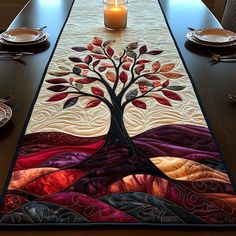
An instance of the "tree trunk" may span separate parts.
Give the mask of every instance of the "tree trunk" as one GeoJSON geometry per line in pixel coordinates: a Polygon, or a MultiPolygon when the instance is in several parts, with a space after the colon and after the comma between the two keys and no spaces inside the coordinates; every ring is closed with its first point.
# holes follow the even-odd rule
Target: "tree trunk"
{"type": "Polygon", "coordinates": [[[132,154],[132,155],[136,160],[138,165],[141,165],[146,166],[147,170],[148,170],[152,173],[157,175],[163,178],[169,179],[166,175],[155,166],[149,159],[146,154],[147,153],[144,153],[136,147],[129,136],[124,124],[123,119],[123,114],[120,110],[116,109],[117,110],[114,109],[111,113],[111,121],[110,128],[107,135],[107,140],[105,146],[113,145],[115,147],[128,148],[132,154]]]}

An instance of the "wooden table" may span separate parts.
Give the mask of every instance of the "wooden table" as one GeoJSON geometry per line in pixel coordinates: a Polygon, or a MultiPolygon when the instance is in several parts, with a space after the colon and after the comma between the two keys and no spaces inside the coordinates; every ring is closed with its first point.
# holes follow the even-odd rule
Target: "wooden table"
{"type": "MultiPolygon", "coordinates": [[[[218,145],[228,166],[229,171],[232,173],[232,179],[236,181],[236,160],[235,156],[236,138],[236,127],[235,123],[236,111],[236,103],[232,103],[228,100],[227,93],[232,92],[236,93],[236,70],[235,63],[223,63],[213,64],[210,62],[209,53],[206,47],[197,46],[192,44],[186,40],[187,27],[201,28],[206,27],[216,27],[220,26],[217,20],[207,9],[201,1],[177,0],[159,0],[169,26],[183,60],[190,75],[204,113],[218,145]]],[[[47,31],[50,36],[49,42],[42,47],[35,47],[26,49],[37,53],[33,56],[29,57],[24,57],[21,63],[14,61],[0,61],[0,98],[12,94],[13,98],[11,105],[13,112],[13,116],[10,122],[0,129],[0,180],[1,192],[3,189],[3,185],[6,181],[9,170],[13,167],[15,158],[21,143],[21,138],[24,133],[34,103],[40,88],[41,82],[44,76],[45,71],[55,48],[59,36],[72,6],[73,0],[44,1],[36,0],[32,0],[17,17],[10,26],[11,28],[23,26],[38,27],[38,26],[47,25],[47,31]]],[[[83,229],[45,229],[43,232],[29,229],[15,232],[13,228],[6,231],[1,231],[1,235],[36,235],[105,235],[148,235],[158,234],[167,235],[195,235],[199,234],[199,230],[202,235],[222,235],[222,233],[229,235],[233,235],[236,231],[229,229],[223,231],[218,229],[211,230],[181,229],[124,229],[110,229],[98,228],[89,230],[85,228],[83,229]]],[[[236,52],[236,48],[234,47],[226,51],[236,52]]]]}

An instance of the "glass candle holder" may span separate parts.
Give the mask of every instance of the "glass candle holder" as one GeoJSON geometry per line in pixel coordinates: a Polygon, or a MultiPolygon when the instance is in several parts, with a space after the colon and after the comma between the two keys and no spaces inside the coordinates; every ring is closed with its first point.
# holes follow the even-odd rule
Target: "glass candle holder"
{"type": "Polygon", "coordinates": [[[127,23],[127,15],[128,11],[127,6],[128,0],[103,0],[104,6],[104,23],[107,29],[112,30],[116,30],[123,29],[126,27],[127,23]]]}

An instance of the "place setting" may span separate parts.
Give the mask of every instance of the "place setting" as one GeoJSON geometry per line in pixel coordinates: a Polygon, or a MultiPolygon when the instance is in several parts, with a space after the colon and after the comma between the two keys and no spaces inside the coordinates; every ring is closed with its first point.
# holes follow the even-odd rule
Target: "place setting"
{"type": "Polygon", "coordinates": [[[0,43],[5,44],[3,45],[20,46],[26,46],[38,44],[45,42],[48,39],[49,35],[43,30],[48,26],[42,26],[44,27],[36,28],[24,27],[20,28],[16,28],[8,30],[0,34],[0,43]]]}
{"type": "Polygon", "coordinates": [[[220,47],[218,48],[224,47],[228,47],[236,45],[236,33],[229,30],[224,29],[220,28],[211,28],[195,29],[190,27],[187,29],[191,30],[186,34],[187,39],[192,42],[199,45],[211,47],[220,47]]]}
{"type": "Polygon", "coordinates": [[[232,54],[232,52],[229,48],[236,45],[236,33],[229,30],[224,29],[220,28],[209,28],[195,29],[191,27],[188,27],[189,32],[186,35],[187,39],[191,42],[197,45],[203,46],[209,48],[208,51],[212,60],[212,62],[216,63],[221,62],[227,62],[231,63],[236,62],[236,54],[232,54]]]}

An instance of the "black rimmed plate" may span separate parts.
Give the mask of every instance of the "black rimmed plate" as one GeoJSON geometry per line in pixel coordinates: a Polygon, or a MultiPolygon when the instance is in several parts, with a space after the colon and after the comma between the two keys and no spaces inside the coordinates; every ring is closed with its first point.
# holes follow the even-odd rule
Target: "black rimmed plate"
{"type": "Polygon", "coordinates": [[[236,45],[236,40],[231,42],[223,43],[219,43],[207,42],[199,40],[194,36],[194,31],[189,31],[186,35],[187,39],[192,42],[199,45],[213,47],[227,47],[236,45]]]}
{"type": "Polygon", "coordinates": [[[234,41],[236,41],[236,33],[229,30],[224,29],[220,28],[204,28],[206,29],[201,29],[195,30],[192,32],[194,37],[198,40],[206,43],[223,44],[227,43],[231,43],[234,41]]]}
{"type": "Polygon", "coordinates": [[[22,43],[29,43],[33,42],[38,41],[44,37],[45,37],[45,32],[41,30],[32,28],[28,28],[24,27],[26,28],[19,28],[11,29],[2,33],[2,38],[6,41],[12,43],[17,43],[15,44],[22,43]]]}
{"type": "Polygon", "coordinates": [[[2,34],[0,34],[0,43],[7,45],[18,46],[26,46],[38,44],[45,42],[48,38],[49,36],[48,34],[44,32],[44,37],[41,38],[41,39],[34,41],[22,43],[18,43],[6,41],[2,36],[2,34]]]}

